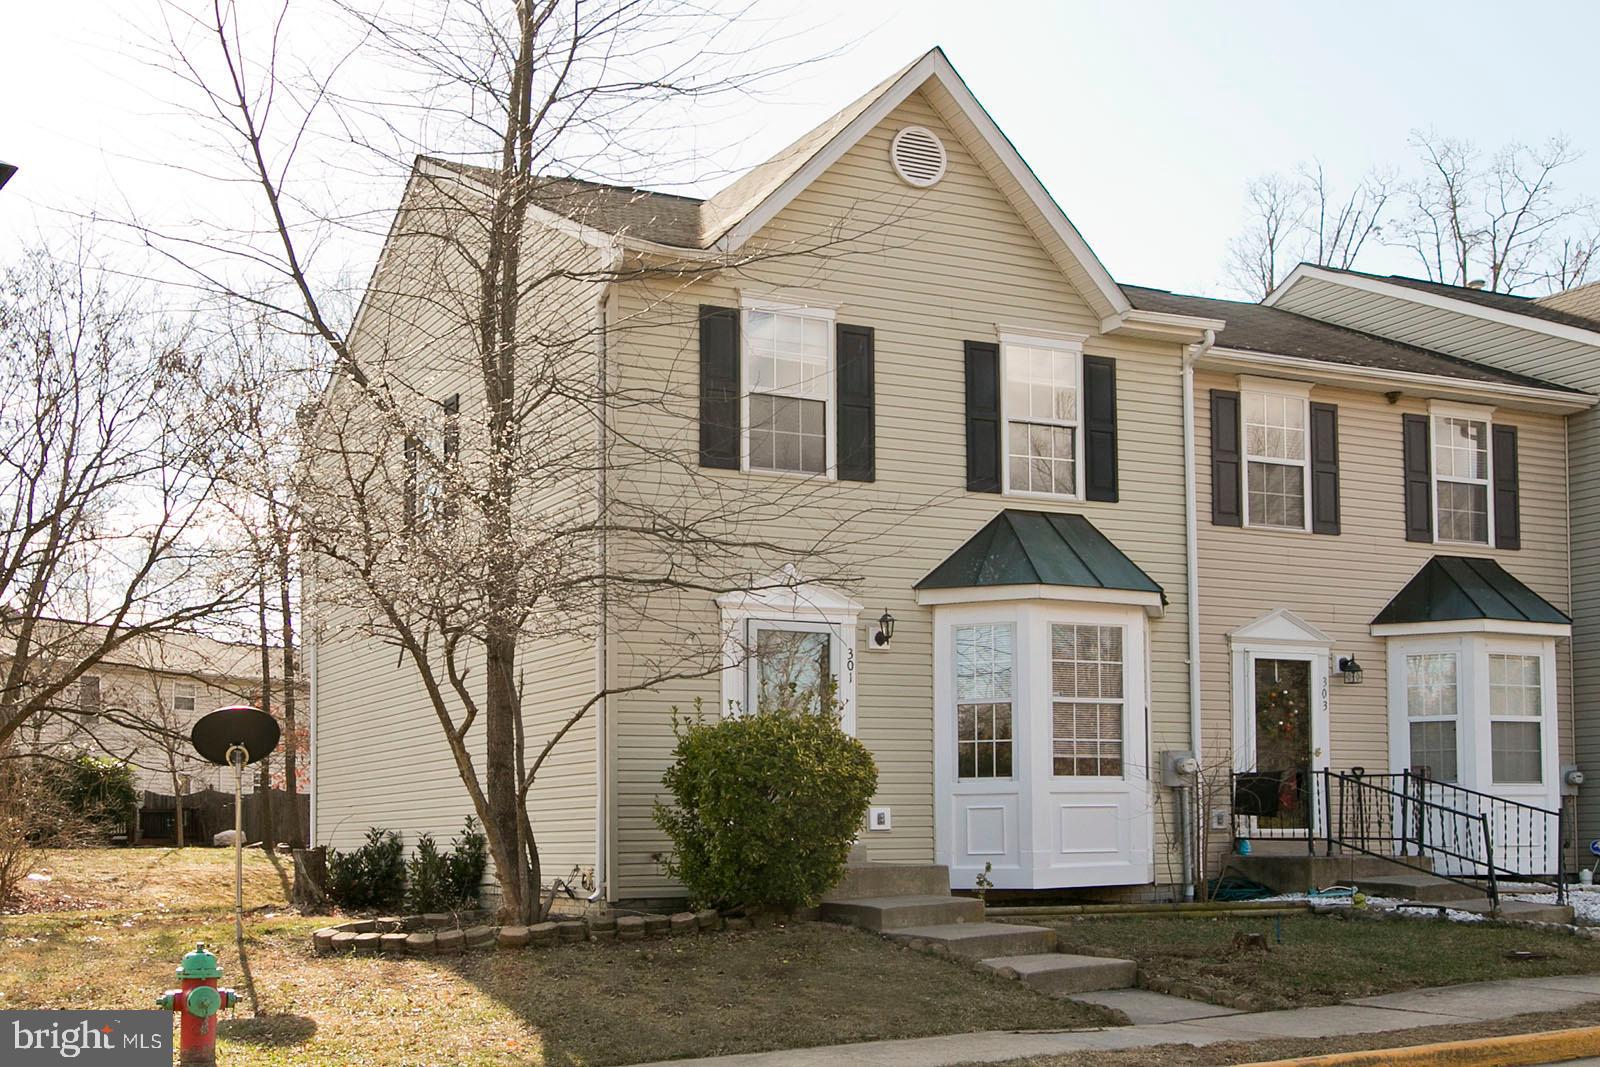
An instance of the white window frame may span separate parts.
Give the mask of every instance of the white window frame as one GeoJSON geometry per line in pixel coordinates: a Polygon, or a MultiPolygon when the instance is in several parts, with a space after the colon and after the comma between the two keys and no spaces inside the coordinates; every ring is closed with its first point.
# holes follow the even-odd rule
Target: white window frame
{"type": "MultiPolygon", "coordinates": [[[[1127,778],[1130,764],[1127,696],[1129,687],[1129,671],[1128,654],[1130,639],[1127,626],[1119,621],[1102,622],[1053,619],[1046,624],[1045,663],[1049,701],[1044,711],[1049,724],[1049,770],[1052,778],[1080,780],[1092,779],[1119,780],[1127,778]],[[1096,697],[1060,697],[1054,691],[1054,631],[1057,626],[1090,627],[1118,632],[1123,657],[1118,664],[1122,675],[1120,688],[1122,695],[1114,698],[1096,697]],[[1119,759],[1120,773],[1113,775],[1084,775],[1075,773],[1061,774],[1055,770],[1055,742],[1061,739],[1055,734],[1054,713],[1056,703],[1072,705],[1116,705],[1119,713],[1119,730],[1117,740],[1121,753],[1119,759]]],[[[1103,659],[1095,662],[1105,664],[1103,659]]]]}
{"type": "Polygon", "coordinates": [[[753,708],[757,682],[754,664],[757,632],[761,629],[783,629],[792,631],[828,633],[830,637],[830,662],[837,680],[836,698],[839,703],[840,725],[848,734],[856,734],[857,621],[862,607],[831,587],[805,581],[792,566],[786,566],[778,575],[751,583],[752,590],[727,593],[715,599],[720,612],[724,653],[721,683],[721,714],[740,715],[753,708]]]}
{"type": "Polygon", "coordinates": [[[1428,408],[1431,523],[1436,544],[1494,547],[1496,534],[1494,522],[1493,416],[1496,410],[1491,407],[1430,402],[1428,408]],[[1441,476],[1437,459],[1440,421],[1446,419],[1480,422],[1484,425],[1485,459],[1485,476],[1481,479],[1441,476]],[[1456,484],[1481,485],[1485,488],[1486,516],[1486,540],[1480,541],[1451,539],[1442,537],[1439,510],[1439,484],[1442,480],[1456,484]]]}
{"type": "Polygon", "coordinates": [[[1466,742],[1465,731],[1470,728],[1470,722],[1463,714],[1463,703],[1472,699],[1473,693],[1468,687],[1463,652],[1459,645],[1423,646],[1405,648],[1401,653],[1398,661],[1403,669],[1397,685],[1404,698],[1402,712],[1405,718],[1406,756],[1406,770],[1416,766],[1416,757],[1411,741],[1411,727],[1418,723],[1451,723],[1455,728],[1454,750],[1453,755],[1454,773],[1452,777],[1434,779],[1444,785],[1461,785],[1465,770],[1463,746],[1466,742]],[[1449,714],[1416,716],[1410,714],[1409,696],[1411,687],[1410,659],[1422,657],[1449,657],[1453,667],[1455,698],[1453,708],[1449,714]]]}
{"type": "Polygon", "coordinates": [[[833,308],[802,304],[793,304],[746,298],[741,301],[739,365],[741,381],[740,400],[740,463],[742,472],[785,477],[837,479],[836,451],[837,447],[836,404],[837,343],[836,314],[833,308]],[[827,364],[822,385],[822,397],[803,396],[780,389],[763,390],[761,395],[793,397],[808,400],[820,400],[824,405],[825,455],[823,472],[814,472],[750,467],[750,442],[751,430],[750,399],[754,391],[747,342],[750,335],[749,317],[752,312],[816,319],[826,322],[827,364]]]}
{"type": "Polygon", "coordinates": [[[1241,377],[1239,381],[1240,395],[1239,421],[1243,520],[1246,527],[1284,532],[1309,532],[1311,528],[1311,428],[1309,407],[1311,386],[1306,383],[1241,377]],[[1252,455],[1249,450],[1248,415],[1249,399],[1253,397],[1280,399],[1297,403],[1301,410],[1304,441],[1303,455],[1300,460],[1252,455]],[[1250,512],[1249,471],[1251,462],[1283,466],[1297,466],[1301,469],[1302,523],[1299,527],[1272,524],[1256,521],[1250,512]]]}
{"type": "Polygon", "coordinates": [[[175,682],[172,699],[172,710],[174,714],[195,713],[198,709],[199,692],[197,684],[192,682],[175,682]],[[178,706],[178,700],[187,699],[191,701],[192,706],[188,709],[183,709],[178,706]]]}
{"type": "Polygon", "coordinates": [[[999,352],[998,383],[999,389],[1001,486],[1003,495],[1040,499],[1081,501],[1084,497],[1084,445],[1083,336],[1065,335],[1053,337],[1002,332],[999,337],[999,352]],[[1010,445],[1010,425],[1014,418],[1009,403],[1008,373],[1011,362],[1011,349],[1015,347],[1041,348],[1070,354],[1073,368],[1076,420],[1018,418],[1018,422],[1074,429],[1074,490],[1067,494],[1013,488],[1010,479],[1011,456],[1010,445]]]}
{"type": "Polygon", "coordinates": [[[1546,661],[1542,650],[1527,648],[1514,648],[1491,645],[1485,650],[1486,675],[1484,686],[1484,713],[1488,723],[1487,731],[1488,781],[1491,786],[1534,789],[1542,788],[1548,776],[1546,753],[1548,728],[1546,724],[1549,696],[1546,680],[1546,661]],[[1538,711],[1533,715],[1495,715],[1493,708],[1493,670],[1488,665],[1496,656],[1535,660],[1538,666],[1538,711]],[[1539,740],[1539,778],[1532,780],[1501,781],[1494,775],[1494,726],[1499,723],[1531,724],[1537,728],[1539,740]]]}
{"type": "MultiPolygon", "coordinates": [[[[953,626],[950,633],[951,647],[950,665],[953,718],[951,762],[955,782],[977,786],[987,782],[1013,782],[1019,778],[1020,769],[1018,762],[1023,750],[1023,738],[1019,736],[1019,696],[1023,681],[1018,672],[1018,628],[1015,620],[987,622],[975,620],[962,622],[953,626]],[[1010,693],[1004,702],[1010,706],[1011,735],[1009,741],[1011,748],[1011,773],[1005,776],[998,775],[965,777],[960,774],[960,746],[963,742],[959,732],[960,698],[958,647],[958,633],[964,629],[981,629],[1004,630],[1010,635],[1010,661],[1011,682],[1010,693]]],[[[971,703],[996,704],[1003,702],[996,699],[987,699],[971,703]]]]}

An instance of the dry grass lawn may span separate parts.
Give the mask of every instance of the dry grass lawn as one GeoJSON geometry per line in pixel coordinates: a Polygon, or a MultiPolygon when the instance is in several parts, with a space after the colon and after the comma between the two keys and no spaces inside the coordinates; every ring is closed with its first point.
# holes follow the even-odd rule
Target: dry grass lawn
{"type": "MultiPolygon", "coordinates": [[[[1041,996],[1019,985],[893,945],[873,935],[823,924],[641,943],[583,943],[544,950],[483,952],[448,960],[314,957],[308,933],[330,920],[296,915],[284,908],[276,873],[258,854],[249,865],[249,952],[266,1018],[235,1010],[219,1029],[224,1062],[276,1065],[523,1064],[595,1065],[1001,1028],[1073,1028],[1110,1022],[1099,1010],[1041,996]]],[[[229,984],[243,987],[231,937],[230,852],[196,849],[177,854],[164,850],[116,850],[55,854],[48,865],[55,885],[93,906],[81,911],[37,911],[0,918],[0,1007],[14,1008],[74,1006],[144,1007],[170,983],[179,957],[199,939],[216,945],[229,984]]]]}

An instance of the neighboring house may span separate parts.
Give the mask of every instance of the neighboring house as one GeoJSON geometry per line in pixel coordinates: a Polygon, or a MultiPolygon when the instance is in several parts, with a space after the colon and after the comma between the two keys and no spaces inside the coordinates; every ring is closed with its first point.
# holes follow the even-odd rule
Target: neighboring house
{"type": "MultiPolygon", "coordinates": [[[[1600,290],[1591,285],[1538,300],[1403,277],[1388,277],[1302,265],[1266,299],[1267,304],[1492,367],[1591,392],[1600,392],[1600,318],[1586,317],[1585,312],[1600,314],[1600,290]]],[[[1570,500],[1570,537],[1565,547],[1570,559],[1574,725],[1576,766],[1593,772],[1600,767],[1600,559],[1600,411],[1592,408],[1568,418],[1566,462],[1547,471],[1546,485],[1551,492],[1564,483],[1570,500]]],[[[1579,844],[1600,836],[1600,789],[1566,787],[1577,794],[1579,844]]],[[[1534,492],[1535,484],[1524,477],[1521,491],[1534,492]]],[[[1518,570],[1510,555],[1500,556],[1508,569],[1518,570]]],[[[1537,545],[1525,535],[1523,554],[1537,545]]]]}
{"type": "MultiPolygon", "coordinates": [[[[83,750],[126,762],[134,772],[136,789],[166,797],[214,789],[231,793],[234,785],[228,770],[199,759],[186,739],[197,718],[219,707],[258,701],[261,689],[260,646],[218,640],[196,633],[168,633],[129,641],[79,679],[69,706],[54,710],[24,727],[22,738],[27,748],[55,756],[83,750]]],[[[174,837],[173,808],[165,802],[141,812],[137,836],[146,841],[174,837]]],[[[309,686],[302,684],[298,696],[302,708],[309,703],[309,686]]]]}
{"type": "MultiPolygon", "coordinates": [[[[592,357],[622,393],[666,389],[672,401],[617,413],[620,439],[664,442],[699,466],[618,464],[602,495],[735,498],[797,535],[850,511],[840,572],[860,575],[846,586],[803,582],[777,562],[771,590],[720,597],[682,592],[605,618],[596,637],[522,650],[529,737],[542,737],[601,684],[624,688],[689,634],[727,643],[721,676],[610,696],[565,740],[529,802],[547,872],[579,868],[609,900],[673,896],[651,814],[673,746],[673,707],[750,708],[786,678],[837,677],[844,725],[871,749],[881,777],[862,845],[873,860],[948,864],[952,888],[970,889],[983,871],[998,889],[1082,888],[1168,896],[1188,870],[1163,754],[1195,751],[1204,769],[1264,770],[1252,685],[1274,663],[1302,704],[1322,701],[1277,768],[1446,769],[1442,731],[1412,732],[1389,685],[1436,644],[1416,581],[1486,581],[1531,617],[1507,628],[1493,612],[1456,639],[1461,656],[1527,656],[1493,668],[1542,725],[1537,756],[1508,743],[1497,765],[1547,763],[1571,744],[1569,676],[1564,419],[1595,402],[1575,389],[1325,325],[1283,311],[1118,285],[937,49],[707,201],[559,180],[535,210],[537,256],[591,263],[596,250],[649,263],[707,262],[765,247],[791,254],[674,283],[575,286],[538,314],[604,316],[604,343],[592,357]],[[1494,475],[1464,459],[1465,501],[1438,513],[1432,498],[1458,492],[1415,467],[1459,433],[1518,455],[1494,475]],[[818,233],[869,233],[868,250],[805,252],[818,233]],[[1364,688],[1327,684],[1349,656],[1367,668],[1364,688]],[[892,641],[877,641],[881,614],[895,618],[892,641]]],[[[321,615],[311,581],[314,839],[345,847],[371,825],[449,836],[471,809],[421,688],[390,646],[321,615]]],[[[431,295],[406,278],[420,239],[405,235],[386,246],[350,343],[416,392],[472,410],[471,367],[446,367],[447,335],[422,335],[404,312],[431,295]]],[[[414,236],[440,200],[471,196],[492,174],[423,158],[414,170],[394,233],[414,236]]],[[[1461,729],[1456,773],[1482,787],[1493,760],[1461,729]]],[[[1414,686],[1438,708],[1447,673],[1431,660],[1414,686]]],[[[1457,685],[1490,683],[1462,667],[1457,685]]]]}

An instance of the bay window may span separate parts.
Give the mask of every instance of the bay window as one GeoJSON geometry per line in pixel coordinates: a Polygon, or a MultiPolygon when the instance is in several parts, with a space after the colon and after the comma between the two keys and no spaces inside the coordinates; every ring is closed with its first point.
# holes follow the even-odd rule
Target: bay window
{"type": "Polygon", "coordinates": [[[1080,497],[1079,482],[1081,447],[1081,347],[1075,343],[1003,338],[1001,348],[1006,445],[1005,492],[1080,497]]]}
{"type": "Polygon", "coordinates": [[[1457,655],[1451,651],[1409,655],[1405,656],[1405,674],[1406,714],[1409,721],[1410,768],[1413,773],[1430,780],[1453,783],[1458,781],[1459,772],[1457,751],[1459,699],[1458,666],[1457,655]]]}
{"type": "Polygon", "coordinates": [[[758,306],[744,309],[743,348],[743,378],[746,383],[746,465],[749,470],[823,475],[830,469],[833,431],[829,408],[833,402],[834,331],[832,311],[809,308],[786,308],[758,306]]]}
{"type": "Polygon", "coordinates": [[[1539,783],[1543,780],[1541,656],[1531,655],[1489,654],[1489,701],[1492,780],[1498,784],[1520,784],[1539,783]]]}
{"type": "Polygon", "coordinates": [[[1014,631],[1010,625],[957,626],[953,635],[955,666],[957,777],[961,779],[1006,778],[1013,777],[1014,733],[1013,703],[1014,681],[1014,631]]]}
{"type": "Polygon", "coordinates": [[[1056,776],[1076,775],[1118,777],[1123,774],[1124,648],[1122,627],[1053,623],[1050,628],[1052,716],[1052,766],[1056,776]]]}

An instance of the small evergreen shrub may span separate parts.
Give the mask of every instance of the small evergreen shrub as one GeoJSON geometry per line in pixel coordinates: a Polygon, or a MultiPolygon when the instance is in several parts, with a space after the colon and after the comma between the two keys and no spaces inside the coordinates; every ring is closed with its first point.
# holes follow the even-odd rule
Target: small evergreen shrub
{"type": "Polygon", "coordinates": [[[480,885],[487,863],[486,838],[477,830],[475,820],[469,815],[462,833],[453,839],[449,852],[441,852],[431,834],[420,834],[412,857],[406,864],[405,904],[408,912],[427,913],[469,908],[477,905],[480,885]]]}
{"type": "Polygon", "coordinates": [[[839,727],[836,702],[825,692],[814,699],[785,700],[779,709],[706,721],[698,710],[691,720],[674,715],[675,758],[662,780],[674,799],[673,806],[655,805],[655,821],[672,841],[673,851],[661,861],[665,872],[686,886],[696,906],[790,911],[813,904],[838,881],[877,784],[877,768],[866,747],[839,727]]]}
{"type": "Polygon", "coordinates": [[[337,905],[347,910],[388,910],[400,903],[404,896],[406,871],[401,840],[397,833],[374,827],[368,830],[364,844],[351,851],[331,850],[328,858],[329,896],[337,905]]]}
{"type": "Polygon", "coordinates": [[[446,859],[440,853],[431,834],[424,833],[419,836],[412,856],[406,865],[405,905],[407,911],[415,913],[439,912],[448,909],[446,882],[446,859]]]}
{"type": "Polygon", "coordinates": [[[488,863],[487,841],[473,817],[468,816],[461,834],[452,840],[451,852],[445,857],[445,884],[451,900],[459,907],[472,907],[478,904],[481,886],[488,863]]]}
{"type": "Polygon", "coordinates": [[[90,834],[109,835],[127,828],[136,816],[141,800],[130,765],[122,761],[85,752],[79,752],[54,768],[60,797],[66,810],[76,813],[90,834]]]}

